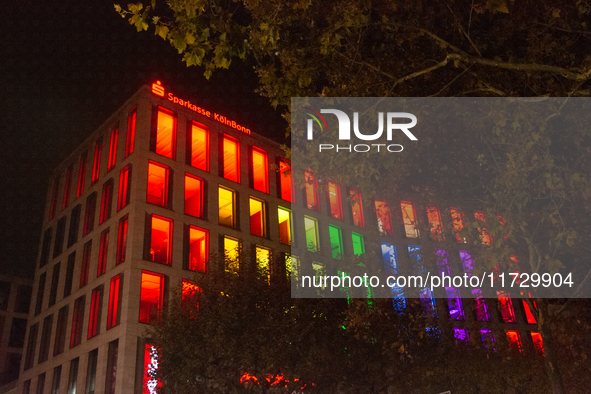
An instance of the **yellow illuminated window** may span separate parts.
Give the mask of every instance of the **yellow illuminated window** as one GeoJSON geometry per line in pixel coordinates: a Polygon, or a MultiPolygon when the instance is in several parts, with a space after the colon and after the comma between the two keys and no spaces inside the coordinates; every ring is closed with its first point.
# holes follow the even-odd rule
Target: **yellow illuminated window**
{"type": "Polygon", "coordinates": [[[278,207],[278,216],[279,228],[280,242],[284,244],[291,245],[291,211],[288,209],[282,207],[278,207]]]}
{"type": "Polygon", "coordinates": [[[223,141],[223,174],[224,178],[238,183],[240,182],[239,163],[239,145],[238,141],[228,136],[224,136],[223,141]]]}
{"type": "Polygon", "coordinates": [[[265,211],[264,202],[260,200],[251,197],[249,200],[250,210],[250,228],[251,234],[263,237],[265,236],[265,211]]]}
{"type": "Polygon", "coordinates": [[[269,193],[268,186],[268,163],[267,152],[258,148],[254,147],[252,149],[252,158],[253,180],[253,187],[254,189],[265,193],[269,193]]]}
{"type": "Polygon", "coordinates": [[[262,278],[266,278],[267,281],[270,282],[271,271],[270,267],[271,255],[271,250],[258,246],[256,246],[256,258],[257,274],[262,278]]]}
{"type": "Polygon", "coordinates": [[[235,218],[235,193],[233,190],[225,188],[221,186],[219,188],[219,224],[229,227],[234,228],[236,223],[235,218]]]}
{"type": "Polygon", "coordinates": [[[224,237],[224,245],[225,267],[225,272],[236,274],[238,274],[239,270],[240,245],[238,240],[233,238],[228,237],[224,237]]]}

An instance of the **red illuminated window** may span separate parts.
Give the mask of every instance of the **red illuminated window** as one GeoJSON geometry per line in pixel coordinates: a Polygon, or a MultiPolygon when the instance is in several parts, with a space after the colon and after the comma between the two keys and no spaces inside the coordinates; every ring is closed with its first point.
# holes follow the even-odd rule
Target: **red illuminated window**
{"type": "MultiPolygon", "coordinates": [[[[182,279],[182,308],[185,310],[191,310],[197,312],[199,308],[198,296],[202,291],[199,286],[195,285],[193,281],[186,279],[182,279]]],[[[191,317],[196,317],[195,315],[191,317]]]]}
{"type": "Polygon", "coordinates": [[[111,131],[110,140],[109,150],[108,165],[107,170],[109,171],[115,166],[116,162],[116,157],[118,141],[118,125],[115,125],[111,131]]]}
{"type": "Polygon", "coordinates": [[[144,323],[151,323],[156,321],[163,306],[164,284],[164,275],[147,271],[142,271],[141,282],[140,307],[139,314],[139,322],[144,323]]]}
{"type": "Polygon", "coordinates": [[[203,272],[207,272],[207,265],[209,254],[209,232],[207,230],[193,226],[189,226],[189,240],[188,263],[188,269],[194,271],[203,272]]]}
{"type": "Polygon", "coordinates": [[[84,246],[82,260],[81,272],[80,277],[80,288],[84,287],[88,282],[90,263],[91,254],[92,246],[92,241],[88,241],[84,246]]]}
{"type": "Polygon", "coordinates": [[[97,270],[97,278],[106,272],[107,256],[108,249],[109,233],[109,227],[101,233],[99,255],[97,270]]]}
{"type": "Polygon", "coordinates": [[[269,193],[268,170],[268,159],[267,152],[263,150],[253,146],[252,149],[252,185],[254,189],[265,193],[269,193]]]}
{"type": "Polygon", "coordinates": [[[99,178],[100,174],[100,163],[101,159],[102,143],[102,137],[96,141],[95,146],[92,177],[90,181],[94,184],[99,178]]]}
{"type": "Polygon", "coordinates": [[[101,224],[105,221],[110,218],[111,214],[112,199],[113,189],[113,179],[110,179],[103,185],[101,203],[101,208],[99,218],[99,224],[101,224]]]}
{"type": "Polygon", "coordinates": [[[240,183],[240,163],[239,144],[237,140],[226,135],[224,135],[223,140],[223,177],[227,179],[235,182],[240,183]]]}
{"type": "Polygon", "coordinates": [[[393,230],[391,217],[391,213],[389,203],[381,201],[375,201],[375,205],[378,227],[380,233],[386,235],[393,235],[393,230]]]}
{"type": "Polygon", "coordinates": [[[496,291],[497,295],[502,318],[504,323],[511,323],[516,321],[514,310],[511,299],[508,293],[503,291],[496,291]]]}
{"type": "MultiPolygon", "coordinates": [[[[487,227],[479,227],[478,230],[480,235],[479,236],[481,241],[483,245],[490,245],[492,242],[492,235],[489,234],[486,228],[487,227]]],[[[474,214],[475,219],[484,223],[486,222],[486,213],[481,211],[476,211],[474,214]]]]}
{"type": "Polygon", "coordinates": [[[328,184],[328,195],[330,210],[331,217],[338,219],[343,220],[341,193],[340,186],[334,183],[330,182],[328,184]]]}
{"type": "Polygon", "coordinates": [[[156,162],[150,161],[148,167],[148,177],[147,198],[147,202],[160,206],[167,207],[168,203],[168,190],[169,168],[156,162]]]}
{"type": "Polygon", "coordinates": [[[186,173],[185,176],[185,198],[184,213],[199,218],[203,218],[204,214],[204,183],[203,179],[194,176],[186,173]]]}
{"type": "MultiPolygon", "coordinates": [[[[526,300],[522,300],[523,305],[526,316],[526,319],[528,324],[537,324],[537,322],[533,313],[532,312],[528,303],[526,300]]],[[[532,301],[535,309],[537,310],[537,306],[535,302],[536,301],[532,301]]]]}
{"type": "Polygon", "coordinates": [[[403,222],[405,227],[405,233],[407,238],[418,238],[419,234],[416,212],[412,203],[407,201],[402,201],[401,206],[403,222]]]}
{"type": "Polygon", "coordinates": [[[151,150],[163,156],[173,159],[175,158],[176,138],[176,117],[174,113],[159,106],[157,110],[156,123],[152,135],[153,136],[151,150]]]}
{"type": "Polygon", "coordinates": [[[70,343],[70,348],[77,346],[81,343],[82,332],[84,312],[85,306],[85,296],[80,296],[74,303],[73,314],[71,330],[70,343]]]}
{"type": "Polygon", "coordinates": [[[283,159],[279,161],[279,175],[280,195],[282,199],[291,202],[295,202],[293,194],[293,183],[291,173],[291,163],[288,161],[283,159]]]}
{"type": "Polygon", "coordinates": [[[134,148],[135,133],[136,125],[136,119],[137,109],[135,106],[130,112],[128,118],[127,131],[126,140],[125,153],[125,157],[127,157],[133,152],[134,148]]]}
{"type": "Polygon", "coordinates": [[[450,210],[453,226],[454,233],[456,234],[457,242],[460,243],[468,243],[467,237],[463,237],[459,234],[465,227],[464,220],[464,216],[462,212],[457,208],[452,207],[450,210]]]}
{"type": "Polygon", "coordinates": [[[534,346],[537,350],[542,352],[542,354],[544,354],[543,341],[541,334],[537,332],[533,331],[530,332],[530,333],[534,346]]]}
{"type": "Polygon", "coordinates": [[[78,178],[77,189],[76,198],[80,197],[83,193],[84,189],[86,166],[87,156],[88,154],[89,153],[85,152],[81,155],[80,159],[79,168],[78,178]]]}
{"type": "Polygon", "coordinates": [[[69,204],[70,198],[71,186],[73,170],[73,165],[70,165],[67,169],[66,171],[64,188],[64,192],[62,204],[62,209],[65,209],[69,204]]]}
{"type": "Polygon", "coordinates": [[[266,227],[265,202],[256,198],[250,197],[249,201],[250,215],[250,230],[251,234],[263,237],[266,235],[266,227]]]}
{"type": "Polygon", "coordinates": [[[117,208],[118,212],[120,210],[129,204],[130,196],[130,191],[131,169],[131,164],[129,164],[120,171],[119,187],[117,208]]]}
{"type": "Polygon", "coordinates": [[[150,344],[146,343],[144,347],[144,360],[143,383],[142,394],[150,394],[159,393],[162,386],[162,384],[158,378],[156,377],[156,373],[158,369],[158,349],[154,346],[150,344]]]}
{"type": "Polygon", "coordinates": [[[320,207],[319,208],[318,193],[317,191],[318,187],[318,183],[312,171],[306,170],[304,179],[305,181],[305,191],[307,208],[312,210],[319,211],[320,207]]]}
{"type": "Polygon", "coordinates": [[[89,339],[95,336],[99,333],[100,325],[100,321],[102,298],[102,285],[92,290],[91,301],[89,318],[88,333],[87,338],[89,339]]]}
{"type": "Polygon", "coordinates": [[[119,224],[118,231],[117,250],[116,263],[117,265],[125,261],[126,253],[127,234],[128,228],[128,215],[126,215],[120,219],[119,224]]]}
{"type": "Polygon", "coordinates": [[[171,250],[172,228],[172,220],[162,217],[156,215],[152,215],[151,220],[150,243],[149,260],[163,264],[170,265],[171,261],[171,250]]]}
{"type": "Polygon", "coordinates": [[[205,171],[209,171],[209,128],[196,122],[192,122],[191,127],[191,132],[190,143],[187,151],[190,153],[190,159],[189,164],[194,167],[205,171]]]}
{"type": "Polygon", "coordinates": [[[121,274],[111,278],[110,283],[109,299],[107,321],[107,330],[119,324],[120,295],[121,285],[121,274]]]}
{"type": "Polygon", "coordinates": [[[54,218],[56,213],[57,202],[59,186],[60,181],[59,176],[54,179],[52,190],[49,213],[49,218],[50,220],[54,218]]]}
{"type": "Polygon", "coordinates": [[[362,199],[361,194],[359,190],[352,188],[350,190],[352,213],[353,225],[363,228],[365,226],[362,199]]]}
{"type": "Polygon", "coordinates": [[[522,344],[520,335],[518,331],[516,330],[510,330],[506,332],[506,333],[509,345],[509,346],[513,347],[517,349],[522,349],[522,344]]]}
{"type": "Polygon", "coordinates": [[[438,206],[428,205],[426,209],[427,209],[427,213],[428,219],[430,226],[430,230],[432,239],[438,241],[444,241],[445,239],[443,232],[443,226],[440,212],[438,206]]]}

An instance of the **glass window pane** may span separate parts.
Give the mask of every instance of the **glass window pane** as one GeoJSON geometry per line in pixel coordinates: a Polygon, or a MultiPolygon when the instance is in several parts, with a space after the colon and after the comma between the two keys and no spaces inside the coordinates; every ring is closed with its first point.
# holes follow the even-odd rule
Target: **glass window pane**
{"type": "Polygon", "coordinates": [[[351,188],[350,191],[352,211],[353,223],[354,225],[362,228],[365,226],[363,210],[363,205],[361,196],[361,192],[357,189],[351,188]]]}
{"type": "Polygon", "coordinates": [[[389,235],[393,235],[393,229],[392,224],[390,207],[387,202],[379,201],[375,201],[375,206],[377,219],[378,223],[378,227],[380,234],[389,235]]]}
{"type": "Polygon", "coordinates": [[[229,189],[219,187],[219,224],[229,227],[235,227],[235,206],[234,208],[235,200],[235,192],[229,189]]]}
{"type": "Polygon", "coordinates": [[[341,259],[343,252],[342,233],[340,228],[333,225],[329,225],[329,234],[331,249],[332,258],[337,259],[341,259]]]}
{"type": "Polygon", "coordinates": [[[279,169],[281,196],[282,199],[291,202],[295,202],[292,191],[293,189],[291,171],[291,166],[290,162],[282,159],[279,163],[279,169]]]}
{"type": "Polygon", "coordinates": [[[318,184],[313,173],[310,171],[305,171],[305,184],[306,200],[307,208],[309,209],[318,211],[319,209],[317,187],[318,189],[318,184]]]}
{"type": "Polygon", "coordinates": [[[194,226],[190,226],[189,231],[189,269],[194,271],[205,272],[208,259],[209,235],[208,231],[194,226]]]}
{"type": "Polygon", "coordinates": [[[268,163],[267,152],[264,151],[253,146],[252,153],[253,185],[254,189],[265,193],[269,193],[268,186],[268,163]]]}
{"type": "Polygon", "coordinates": [[[224,237],[224,243],[225,265],[225,272],[229,273],[238,274],[239,270],[239,255],[240,257],[239,241],[235,239],[228,237],[224,237]]]}
{"type": "Polygon", "coordinates": [[[402,215],[405,228],[405,233],[407,238],[418,238],[419,234],[416,212],[412,203],[407,201],[402,201],[401,204],[402,215]]]}
{"type": "Polygon", "coordinates": [[[279,230],[280,242],[284,244],[291,245],[291,235],[292,231],[291,226],[291,211],[288,209],[282,207],[278,207],[278,214],[279,230]]]}
{"type": "Polygon", "coordinates": [[[204,126],[193,123],[191,131],[191,147],[190,145],[191,158],[190,162],[192,166],[205,171],[209,171],[209,129],[204,126]]]}
{"type": "Polygon", "coordinates": [[[249,200],[250,206],[250,230],[251,234],[263,237],[265,236],[265,215],[264,202],[260,200],[251,197],[249,200]]]}
{"type": "Polygon", "coordinates": [[[352,233],[352,238],[353,248],[354,254],[358,256],[365,253],[365,250],[364,239],[363,235],[353,232],[352,233]]]}
{"type": "Polygon", "coordinates": [[[155,321],[158,316],[159,311],[162,307],[163,297],[163,291],[164,277],[163,275],[146,271],[142,271],[141,282],[140,309],[139,322],[148,323],[155,321]]]}
{"type": "Polygon", "coordinates": [[[341,193],[340,186],[334,183],[330,182],[328,184],[328,193],[331,217],[342,220],[343,218],[342,210],[341,193]]]}
{"type": "Polygon", "coordinates": [[[173,114],[160,109],[158,111],[157,120],[156,141],[155,152],[169,158],[174,159],[176,134],[176,119],[173,114]]]}
{"type": "Polygon", "coordinates": [[[151,237],[150,256],[152,261],[164,264],[170,265],[170,257],[172,229],[172,221],[168,219],[162,218],[153,214],[151,224],[151,237]]]}
{"type": "Polygon", "coordinates": [[[256,258],[257,274],[262,278],[266,278],[267,282],[270,282],[271,270],[270,271],[271,250],[258,246],[256,248],[256,258]]]}
{"type": "Polygon", "coordinates": [[[239,170],[240,172],[239,159],[239,142],[224,135],[223,142],[223,176],[227,179],[239,183],[240,181],[240,177],[239,170]]]}
{"type": "Polygon", "coordinates": [[[305,216],[304,218],[304,222],[306,238],[306,244],[308,250],[314,252],[318,250],[319,242],[318,237],[318,233],[317,220],[311,217],[305,216]]]}
{"type": "Polygon", "coordinates": [[[204,192],[203,185],[204,181],[202,179],[192,176],[189,174],[185,174],[185,212],[186,214],[201,218],[203,217],[203,200],[204,192]]]}
{"type": "Polygon", "coordinates": [[[148,169],[147,201],[147,202],[161,206],[166,207],[168,203],[168,177],[169,171],[168,167],[153,162],[149,162],[148,169]]]}

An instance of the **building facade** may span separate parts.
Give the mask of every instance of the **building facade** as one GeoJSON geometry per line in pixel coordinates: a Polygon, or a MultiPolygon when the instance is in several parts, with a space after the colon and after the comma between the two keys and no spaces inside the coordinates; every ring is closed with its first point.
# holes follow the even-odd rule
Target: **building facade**
{"type": "MultiPolygon", "coordinates": [[[[153,393],[159,384],[146,373],[158,365],[151,357],[152,347],[144,334],[174,293],[190,287],[193,277],[214,272],[239,272],[253,268],[237,262],[240,255],[248,254],[271,280],[285,280],[291,270],[291,244],[303,245],[309,251],[329,250],[335,260],[343,253],[363,254],[365,250],[364,231],[373,225],[385,236],[381,252],[385,263],[395,270],[399,253],[411,259],[419,253],[417,222],[422,219],[445,226],[435,206],[420,206],[410,201],[363,201],[358,190],[329,182],[321,191],[312,172],[306,174],[306,186],[296,193],[290,174],[290,164],[279,144],[256,134],[238,123],[174,95],[157,82],[138,91],[54,171],[48,193],[21,370],[17,393],[153,393]],[[306,215],[292,215],[292,203],[301,205],[306,215]]],[[[484,322],[480,335],[491,338],[493,323],[513,324],[505,333],[518,339],[531,331],[525,309],[514,308],[509,297],[500,294],[500,308],[480,302],[473,313],[465,310],[457,293],[448,293],[448,303],[432,301],[441,315],[461,322],[471,318],[484,322]]],[[[458,324],[458,337],[469,333],[458,324]]]]}

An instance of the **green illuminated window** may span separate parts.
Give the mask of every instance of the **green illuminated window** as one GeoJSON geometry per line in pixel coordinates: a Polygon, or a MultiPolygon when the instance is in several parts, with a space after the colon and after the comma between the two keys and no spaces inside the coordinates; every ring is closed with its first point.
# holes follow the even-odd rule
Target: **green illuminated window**
{"type": "Polygon", "coordinates": [[[332,258],[336,259],[340,259],[343,253],[342,230],[338,227],[333,225],[329,225],[329,233],[331,248],[332,258]]]}
{"type": "Polygon", "coordinates": [[[354,232],[352,232],[352,238],[353,248],[354,254],[358,256],[365,253],[365,250],[364,239],[362,235],[354,232]]]}

